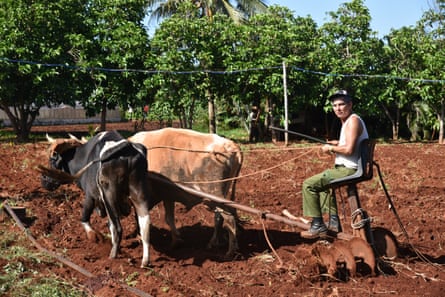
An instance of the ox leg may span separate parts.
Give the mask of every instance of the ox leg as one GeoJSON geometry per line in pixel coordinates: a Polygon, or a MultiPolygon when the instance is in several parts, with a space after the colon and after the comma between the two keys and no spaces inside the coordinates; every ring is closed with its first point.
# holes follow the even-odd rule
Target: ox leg
{"type": "Polygon", "coordinates": [[[226,253],[226,256],[230,257],[234,256],[236,251],[239,249],[237,239],[237,228],[236,215],[230,212],[223,210],[219,208],[216,208],[215,213],[215,226],[213,235],[207,247],[210,248],[220,245],[221,231],[223,228],[227,230],[229,239],[228,242],[228,249],[226,253]]]}
{"type": "Polygon", "coordinates": [[[170,228],[172,240],[171,246],[174,248],[181,244],[182,242],[181,236],[175,225],[174,201],[170,200],[164,200],[165,217],[165,221],[166,223],[170,228]]]}
{"type": "Polygon", "coordinates": [[[102,242],[103,238],[101,234],[93,228],[91,226],[89,222],[90,218],[95,206],[94,201],[91,197],[87,196],[85,199],[83,208],[82,213],[81,223],[83,227],[86,232],[88,240],[94,242],[102,242]]]}
{"type": "Polygon", "coordinates": [[[110,254],[110,258],[116,258],[119,252],[119,249],[122,237],[122,227],[119,219],[116,215],[109,212],[109,229],[111,234],[112,242],[112,248],[110,254]]]}
{"type": "Polygon", "coordinates": [[[145,212],[142,207],[138,207],[140,208],[136,208],[136,213],[137,211],[139,229],[143,247],[143,255],[142,259],[141,268],[148,267],[150,264],[149,244],[150,236],[150,223],[151,223],[149,214],[146,210],[145,212]]]}
{"type": "Polygon", "coordinates": [[[228,232],[229,239],[228,248],[226,255],[227,256],[231,257],[235,255],[239,248],[237,238],[237,223],[235,214],[224,212],[222,214],[224,221],[223,228],[227,230],[228,232]]]}
{"type": "Polygon", "coordinates": [[[214,229],[213,234],[207,246],[208,250],[215,247],[219,247],[223,245],[222,234],[222,230],[224,222],[224,219],[222,215],[223,210],[218,208],[216,208],[214,212],[214,229]]]}

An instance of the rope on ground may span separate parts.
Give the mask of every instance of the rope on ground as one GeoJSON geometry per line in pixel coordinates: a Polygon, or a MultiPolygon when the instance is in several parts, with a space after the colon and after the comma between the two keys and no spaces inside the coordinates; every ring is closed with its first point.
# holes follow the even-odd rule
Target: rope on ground
{"type": "Polygon", "coordinates": [[[264,235],[267,243],[270,248],[275,256],[278,260],[279,261],[278,268],[280,268],[283,266],[283,262],[281,258],[280,258],[278,254],[272,245],[269,239],[266,228],[264,222],[264,214],[262,214],[260,215],[260,219],[262,226],[264,235]]]}
{"type": "MultiPolygon", "coordinates": [[[[31,235],[29,230],[26,228],[18,217],[8,204],[5,202],[2,206],[14,220],[19,228],[22,230],[27,237],[34,245],[37,249],[46,254],[54,258],[60,262],[73,269],[77,271],[88,278],[96,278],[96,276],[87,270],[80,266],[61,256],[56,253],[49,250],[40,245],[35,238],[31,235]]],[[[152,296],[140,290],[118,282],[120,286],[138,296],[145,297],[152,297],[152,296]]]]}

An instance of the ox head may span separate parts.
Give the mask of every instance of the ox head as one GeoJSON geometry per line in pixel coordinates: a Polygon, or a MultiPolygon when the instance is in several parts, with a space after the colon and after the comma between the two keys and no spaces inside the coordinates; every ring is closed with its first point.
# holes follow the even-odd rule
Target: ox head
{"type": "MultiPolygon", "coordinates": [[[[71,135],[69,139],[56,139],[52,138],[47,135],[47,139],[49,143],[48,154],[48,168],[53,169],[60,170],[69,174],[68,166],[67,161],[74,152],[73,149],[82,145],[87,141],[83,140],[80,140],[75,137],[71,135]]],[[[41,171],[41,185],[46,189],[52,191],[58,188],[61,184],[70,182],[70,180],[65,180],[65,182],[63,178],[54,178],[48,175],[43,171],[41,171]]]]}

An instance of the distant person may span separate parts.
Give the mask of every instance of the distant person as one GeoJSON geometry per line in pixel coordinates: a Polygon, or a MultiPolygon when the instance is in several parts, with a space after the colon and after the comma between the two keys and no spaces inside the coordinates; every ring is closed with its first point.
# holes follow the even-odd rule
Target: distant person
{"type": "Polygon", "coordinates": [[[251,106],[251,111],[249,115],[249,142],[255,142],[259,141],[260,129],[259,124],[260,126],[259,118],[260,120],[260,108],[256,105],[251,106]]]}
{"type": "Polygon", "coordinates": [[[301,237],[306,238],[316,238],[327,234],[328,229],[336,233],[341,232],[341,227],[338,215],[337,206],[335,199],[330,190],[325,188],[332,180],[351,175],[357,170],[360,153],[359,143],[363,140],[368,138],[368,133],[364,121],[357,114],[353,113],[352,107],[353,107],[352,99],[346,91],[341,90],[329,97],[335,114],[340,120],[342,125],[339,140],[330,141],[321,147],[322,152],[330,154],[335,154],[335,166],[305,180],[302,187],[303,203],[303,215],[313,218],[309,230],[301,232],[301,237]],[[322,215],[325,213],[329,214],[329,219],[328,226],[324,223],[322,215]]]}
{"type": "Polygon", "coordinates": [[[145,121],[147,117],[149,112],[149,105],[145,105],[143,108],[143,118],[145,121]]]}

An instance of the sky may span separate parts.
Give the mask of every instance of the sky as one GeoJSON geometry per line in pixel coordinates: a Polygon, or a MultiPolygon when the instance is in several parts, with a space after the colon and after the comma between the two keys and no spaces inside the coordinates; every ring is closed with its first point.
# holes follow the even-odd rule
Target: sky
{"type": "MultiPolygon", "coordinates": [[[[392,29],[399,29],[404,26],[414,26],[421,17],[430,7],[431,0],[365,0],[364,5],[369,9],[371,17],[371,30],[378,32],[379,37],[389,34],[392,29]]],[[[333,11],[337,11],[341,4],[348,2],[348,0],[265,0],[266,5],[278,5],[287,7],[297,16],[305,17],[310,15],[315,22],[320,26],[329,20],[328,12],[333,11]]]]}

